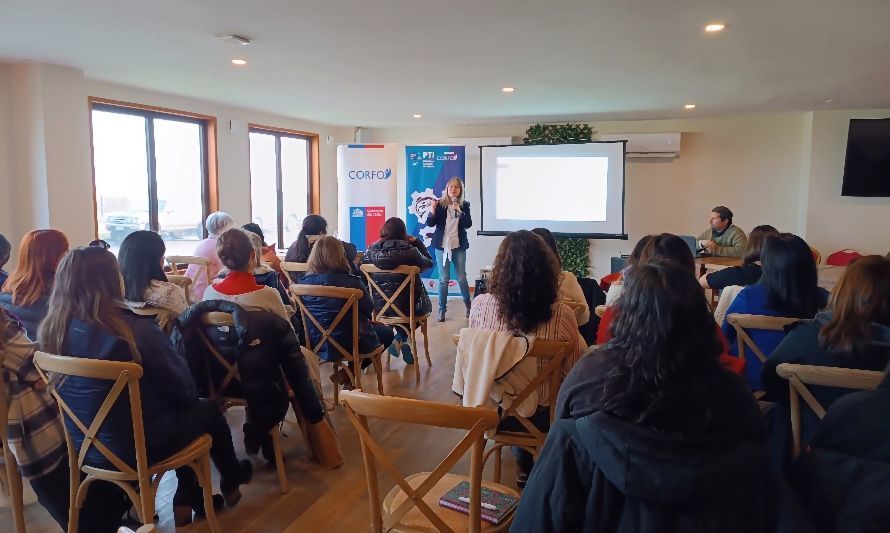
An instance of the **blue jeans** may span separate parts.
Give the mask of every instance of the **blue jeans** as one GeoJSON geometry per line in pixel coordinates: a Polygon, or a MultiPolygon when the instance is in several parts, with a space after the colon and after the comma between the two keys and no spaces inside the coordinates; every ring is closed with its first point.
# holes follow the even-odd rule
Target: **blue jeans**
{"type": "Polygon", "coordinates": [[[458,276],[457,280],[463,300],[468,309],[470,306],[470,300],[469,289],[466,272],[466,249],[455,249],[451,250],[451,260],[445,260],[444,265],[442,259],[444,251],[436,248],[435,253],[435,259],[439,269],[439,308],[440,312],[445,312],[447,308],[447,303],[448,287],[450,280],[450,269],[452,261],[458,276]]]}

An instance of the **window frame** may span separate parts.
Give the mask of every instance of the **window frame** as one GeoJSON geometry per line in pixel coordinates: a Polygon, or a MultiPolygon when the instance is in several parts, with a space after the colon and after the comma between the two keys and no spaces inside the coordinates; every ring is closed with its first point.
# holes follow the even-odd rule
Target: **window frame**
{"type": "MultiPolygon", "coordinates": [[[[310,132],[260,125],[253,123],[248,123],[248,162],[250,158],[250,133],[256,133],[270,135],[275,138],[276,172],[276,211],[278,234],[275,238],[279,248],[286,248],[289,244],[284,242],[284,214],[282,176],[281,141],[282,137],[307,141],[308,182],[307,187],[307,214],[320,214],[320,187],[319,164],[319,134],[310,132]]],[[[250,220],[253,221],[252,175],[248,172],[249,176],[250,202],[250,220]]],[[[270,241],[269,235],[266,241],[270,241]]]]}
{"type": "Polygon", "coordinates": [[[99,216],[95,170],[95,150],[93,138],[93,111],[104,111],[141,117],[146,119],[146,151],[148,182],[149,212],[149,221],[152,231],[157,231],[159,223],[154,141],[154,119],[159,119],[189,123],[199,125],[201,134],[201,158],[202,176],[201,183],[202,205],[202,233],[205,239],[208,234],[203,224],[209,214],[219,209],[216,135],[217,127],[216,117],[173,109],[114,100],[90,96],[88,102],[91,170],[92,178],[94,235],[99,239],[99,216]]]}

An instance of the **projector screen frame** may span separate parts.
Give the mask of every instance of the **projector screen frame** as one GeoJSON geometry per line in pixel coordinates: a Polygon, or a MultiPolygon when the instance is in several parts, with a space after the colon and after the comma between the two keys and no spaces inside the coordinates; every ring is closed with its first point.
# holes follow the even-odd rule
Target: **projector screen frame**
{"type": "MultiPolygon", "coordinates": [[[[569,238],[584,238],[592,240],[628,240],[629,236],[626,232],[624,212],[626,201],[626,176],[627,140],[608,140],[606,141],[592,141],[581,143],[560,143],[567,145],[600,144],[610,144],[621,143],[623,147],[622,168],[622,182],[621,211],[622,215],[621,230],[620,234],[602,233],[573,233],[553,232],[554,237],[569,238]]],[[[506,236],[512,231],[492,231],[484,229],[484,200],[482,172],[483,172],[482,153],[482,148],[499,148],[517,146],[556,146],[554,145],[538,145],[511,144],[507,145],[479,145],[479,153],[480,223],[483,227],[475,233],[479,236],[506,236]]]]}

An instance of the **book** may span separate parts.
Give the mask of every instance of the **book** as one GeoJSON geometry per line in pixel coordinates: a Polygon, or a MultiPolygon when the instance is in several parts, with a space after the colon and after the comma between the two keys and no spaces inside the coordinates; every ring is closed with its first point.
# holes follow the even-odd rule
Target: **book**
{"type": "MultiPolygon", "coordinates": [[[[518,497],[499,491],[483,487],[481,489],[481,519],[494,525],[500,525],[518,505],[518,497]]],[[[439,498],[439,506],[454,510],[469,515],[469,496],[470,486],[468,481],[462,481],[439,498]]]]}

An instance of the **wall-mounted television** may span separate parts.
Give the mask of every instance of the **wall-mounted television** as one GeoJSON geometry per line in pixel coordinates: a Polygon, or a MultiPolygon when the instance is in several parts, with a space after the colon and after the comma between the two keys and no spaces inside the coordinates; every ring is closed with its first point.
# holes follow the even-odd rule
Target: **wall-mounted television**
{"type": "Polygon", "coordinates": [[[842,189],[842,196],[869,197],[890,197],[890,118],[882,119],[850,119],[842,189]]]}

